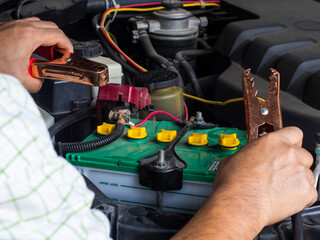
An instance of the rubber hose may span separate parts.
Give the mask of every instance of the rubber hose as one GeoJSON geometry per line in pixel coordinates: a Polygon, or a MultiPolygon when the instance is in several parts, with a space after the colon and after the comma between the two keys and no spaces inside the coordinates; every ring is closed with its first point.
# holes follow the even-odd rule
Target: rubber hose
{"type": "Polygon", "coordinates": [[[155,63],[156,63],[164,67],[169,64],[172,65],[173,65],[169,60],[162,56],[157,53],[152,44],[148,34],[144,31],[141,31],[139,34],[139,40],[140,44],[143,49],[146,56],[148,58],[155,63]]]}
{"type": "Polygon", "coordinates": [[[214,51],[210,49],[196,49],[194,50],[187,50],[181,51],[176,53],[175,58],[176,59],[180,62],[181,66],[184,70],[186,74],[194,89],[194,92],[196,96],[203,98],[203,94],[201,88],[199,84],[198,79],[194,70],[192,67],[185,58],[185,56],[189,56],[192,57],[197,56],[201,56],[213,53],[214,51]]]}
{"type": "Polygon", "coordinates": [[[184,89],[184,85],[183,81],[179,72],[174,65],[174,64],[164,57],[158,54],[154,48],[149,37],[149,36],[146,31],[140,31],[139,34],[139,42],[147,58],[148,58],[155,63],[159,64],[160,65],[164,68],[166,68],[171,71],[177,73],[179,78],[179,86],[183,89],[184,89]]]}
{"type": "Polygon", "coordinates": [[[184,60],[182,61],[181,62],[181,66],[184,70],[188,79],[192,85],[196,96],[199,97],[203,98],[203,94],[197,77],[191,65],[185,60],[184,60]]]}
{"type": "Polygon", "coordinates": [[[107,135],[97,139],[85,142],[60,143],[60,142],[57,144],[58,150],[59,155],[64,155],[65,153],[78,152],[83,152],[99,148],[109,144],[120,138],[120,137],[124,131],[124,125],[121,123],[117,123],[114,131],[107,135]]]}
{"type": "MultiPolygon", "coordinates": [[[[206,94],[206,93],[210,93],[211,96],[214,91],[215,83],[215,79],[216,79],[218,75],[217,74],[206,76],[202,78],[197,79],[200,85],[201,89],[203,92],[205,98],[209,98],[206,94]]],[[[191,84],[192,83],[187,83],[189,84],[185,85],[185,93],[192,95],[195,95],[194,90],[191,84]]]]}
{"type": "Polygon", "coordinates": [[[48,129],[51,138],[53,137],[62,130],[67,127],[77,122],[85,119],[91,116],[94,112],[94,108],[89,108],[84,110],[78,111],[65,117],[57,122],[52,126],[48,129]]]}
{"type": "Polygon", "coordinates": [[[301,212],[299,212],[297,213],[291,217],[292,221],[293,236],[293,240],[302,240],[304,239],[303,224],[302,219],[301,212]]]}
{"type": "Polygon", "coordinates": [[[212,48],[204,39],[200,38],[197,39],[199,40],[197,40],[199,44],[201,44],[203,48],[208,49],[212,49],[212,48]]]}

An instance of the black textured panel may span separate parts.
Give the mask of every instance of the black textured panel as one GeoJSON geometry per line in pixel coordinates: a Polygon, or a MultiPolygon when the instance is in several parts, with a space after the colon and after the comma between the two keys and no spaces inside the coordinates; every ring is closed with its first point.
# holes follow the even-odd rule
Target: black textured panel
{"type": "Polygon", "coordinates": [[[319,110],[320,110],[320,71],[317,71],[313,76],[308,82],[304,92],[303,101],[307,104],[319,110]]]}
{"type": "MultiPolygon", "coordinates": [[[[232,64],[217,78],[216,82],[214,99],[221,100],[242,96],[241,75],[246,68],[251,68],[255,75],[255,86],[262,91],[257,95],[265,97],[268,86],[269,67],[273,67],[280,72],[281,98],[284,126],[293,125],[300,127],[304,132],[304,146],[310,149],[314,149],[314,137],[316,132],[320,130],[320,102],[319,98],[320,86],[320,4],[313,0],[300,1],[296,0],[284,0],[280,1],[272,0],[267,1],[261,0],[248,0],[244,1],[234,0],[225,0],[225,4],[244,9],[256,15],[258,19],[233,22],[226,26],[215,47],[217,51],[230,58],[232,64]]],[[[243,106],[242,102],[224,107],[215,107],[215,115],[219,120],[228,122],[237,127],[245,128],[243,106]]]]}
{"type": "Polygon", "coordinates": [[[279,72],[280,72],[281,76],[281,89],[290,93],[294,95],[299,98],[302,98],[308,80],[311,76],[314,73],[318,70],[320,70],[320,46],[316,44],[316,46],[308,48],[300,49],[289,53],[285,55],[279,60],[279,64],[276,67],[279,72]]]}
{"type": "Polygon", "coordinates": [[[244,54],[249,43],[255,38],[269,33],[276,32],[280,31],[285,29],[285,26],[279,23],[273,21],[267,20],[247,20],[231,23],[224,29],[217,43],[215,48],[220,52],[229,57],[234,61],[241,62],[244,54]]]}
{"type": "Polygon", "coordinates": [[[243,68],[251,68],[253,73],[257,73],[261,76],[267,78],[270,72],[269,71],[270,67],[275,67],[277,60],[284,54],[297,49],[316,44],[314,40],[309,37],[291,30],[272,33],[255,39],[251,42],[245,54],[242,64],[243,68]]]}

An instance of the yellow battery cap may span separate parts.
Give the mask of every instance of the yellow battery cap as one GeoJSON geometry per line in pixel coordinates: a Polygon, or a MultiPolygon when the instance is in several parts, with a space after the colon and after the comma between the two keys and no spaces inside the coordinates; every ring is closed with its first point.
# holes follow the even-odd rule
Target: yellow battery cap
{"type": "Polygon", "coordinates": [[[198,146],[203,146],[208,144],[207,135],[208,134],[204,134],[192,133],[192,135],[188,137],[188,141],[187,141],[189,145],[198,146]]]}
{"type": "Polygon", "coordinates": [[[170,142],[176,137],[177,133],[177,131],[173,130],[169,130],[161,129],[161,132],[157,133],[157,141],[162,142],[170,142]]]}
{"type": "Polygon", "coordinates": [[[237,137],[236,133],[232,133],[234,134],[220,134],[220,141],[219,139],[218,143],[220,147],[221,148],[225,150],[236,150],[240,143],[239,139],[237,137]]]}
{"type": "Polygon", "coordinates": [[[127,133],[127,137],[133,139],[143,139],[147,137],[146,128],[144,127],[135,127],[131,126],[127,133]]]}
{"type": "Polygon", "coordinates": [[[114,124],[109,124],[104,122],[102,125],[97,126],[97,133],[103,135],[107,135],[109,134],[115,129],[116,125],[114,124]]]}

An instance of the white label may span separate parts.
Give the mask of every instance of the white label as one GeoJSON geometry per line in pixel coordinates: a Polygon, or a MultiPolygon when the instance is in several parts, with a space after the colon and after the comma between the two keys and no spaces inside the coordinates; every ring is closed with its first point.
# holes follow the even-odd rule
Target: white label
{"type": "Polygon", "coordinates": [[[211,171],[217,171],[218,166],[220,162],[216,161],[214,161],[211,165],[208,170],[211,171]]]}

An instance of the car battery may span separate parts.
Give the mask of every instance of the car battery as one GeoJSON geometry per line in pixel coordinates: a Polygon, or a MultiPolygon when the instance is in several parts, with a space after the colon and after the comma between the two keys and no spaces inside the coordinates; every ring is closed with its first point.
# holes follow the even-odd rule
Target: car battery
{"type": "MultiPolygon", "coordinates": [[[[148,207],[156,207],[157,199],[157,192],[139,184],[139,159],[158,153],[159,149],[164,149],[169,143],[164,141],[165,138],[158,137],[163,133],[178,132],[183,127],[175,122],[163,121],[147,121],[143,126],[147,136],[142,139],[135,139],[127,137],[128,132],[130,129],[127,125],[123,134],[120,138],[108,145],[91,151],[79,153],[68,153],[65,158],[77,168],[80,173],[84,175],[89,179],[107,196],[117,202],[138,205],[148,207]]],[[[179,157],[187,163],[187,167],[183,171],[183,185],[181,190],[167,191],[163,192],[163,210],[193,214],[199,209],[201,205],[213,191],[213,183],[218,165],[221,160],[233,154],[247,142],[245,131],[234,128],[229,128],[218,127],[209,129],[190,129],[175,146],[175,151],[179,157]],[[203,141],[203,144],[196,138],[200,136],[203,141]],[[231,143],[237,142],[234,146],[231,143]]],[[[103,136],[95,132],[83,141],[88,141],[96,139],[103,136]]],[[[138,123],[142,120],[132,119],[132,122],[138,123]]]]}

